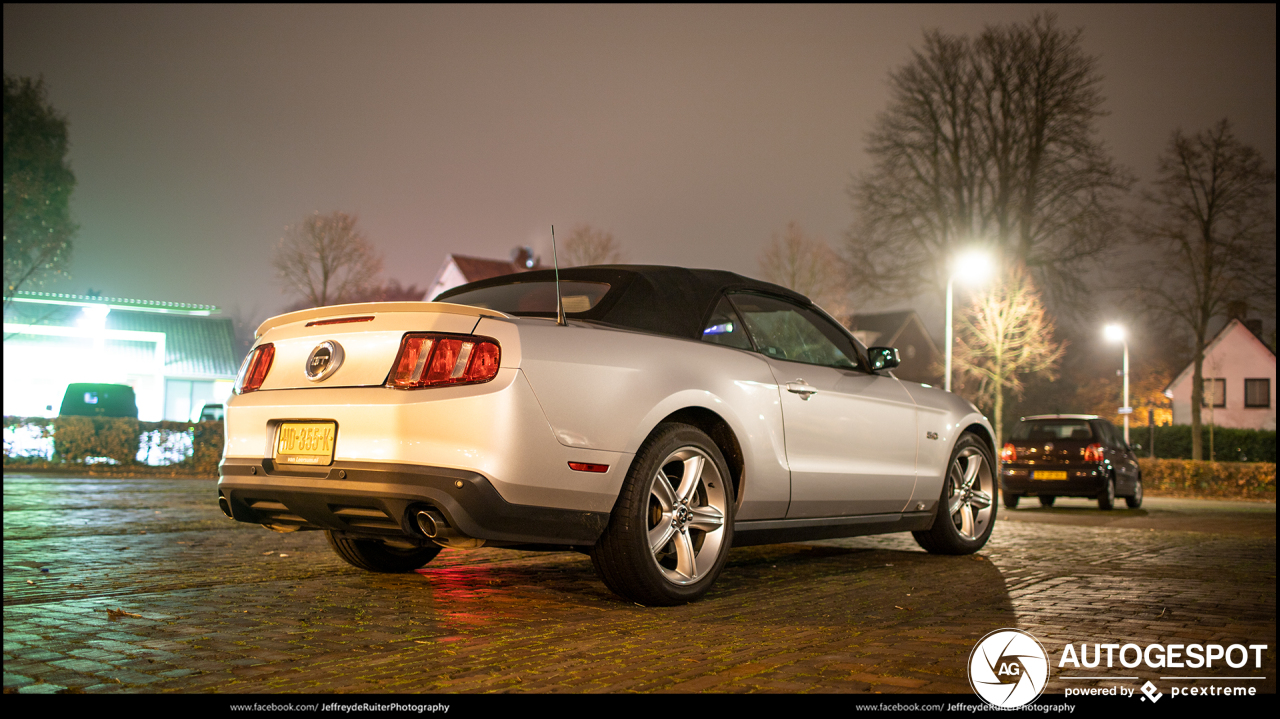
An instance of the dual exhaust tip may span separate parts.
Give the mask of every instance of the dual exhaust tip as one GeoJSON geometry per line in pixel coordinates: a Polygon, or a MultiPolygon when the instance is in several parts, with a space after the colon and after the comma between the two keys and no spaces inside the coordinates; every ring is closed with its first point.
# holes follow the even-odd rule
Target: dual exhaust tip
{"type": "MultiPolygon", "coordinates": [[[[478,541],[465,537],[452,528],[441,514],[437,510],[418,510],[415,516],[416,524],[425,536],[444,544],[456,544],[463,545],[478,541]]],[[[218,498],[218,507],[227,518],[234,518],[229,500],[226,496],[220,494],[218,498]]]]}

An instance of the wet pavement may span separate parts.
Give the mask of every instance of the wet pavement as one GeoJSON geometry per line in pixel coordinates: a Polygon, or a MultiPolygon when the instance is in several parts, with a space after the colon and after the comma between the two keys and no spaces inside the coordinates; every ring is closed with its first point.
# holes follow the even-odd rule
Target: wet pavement
{"type": "Polygon", "coordinates": [[[445,550],[418,574],[380,575],[354,570],[332,553],[320,532],[277,533],[225,519],[216,507],[214,482],[195,480],[53,478],[4,477],[4,691],[24,693],[89,692],[813,692],[956,693],[973,698],[965,669],[975,642],[996,628],[1017,627],[1038,637],[1055,663],[1066,643],[1267,644],[1260,668],[1191,670],[1095,669],[1087,673],[1138,679],[1072,680],[1085,672],[1054,668],[1047,691],[1084,686],[1195,685],[1256,686],[1259,692],[1275,693],[1275,504],[1149,498],[1144,509],[1102,512],[1083,500],[1060,500],[1054,508],[1004,509],[988,547],[973,557],[935,557],[922,552],[908,534],[736,549],[714,590],[702,601],[675,608],[644,608],[617,598],[597,579],[586,555],[493,549],[445,550]],[[1168,680],[1169,673],[1217,677],[1250,675],[1251,679],[1168,680]]]}

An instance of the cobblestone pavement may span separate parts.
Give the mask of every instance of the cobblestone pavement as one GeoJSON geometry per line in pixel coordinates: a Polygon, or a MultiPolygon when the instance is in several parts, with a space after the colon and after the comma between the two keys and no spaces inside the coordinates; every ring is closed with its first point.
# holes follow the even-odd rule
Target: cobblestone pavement
{"type": "MultiPolygon", "coordinates": [[[[1140,526],[1145,510],[1115,510],[1131,527],[1087,526],[1099,512],[1085,505],[1053,508],[1053,522],[1034,521],[1037,510],[1019,510],[998,523],[989,546],[976,557],[934,557],[919,550],[909,534],[737,549],[714,590],[703,600],[683,607],[654,609],[626,603],[607,591],[583,554],[447,550],[419,573],[379,576],[348,567],[331,552],[320,532],[277,533],[224,519],[215,506],[213,482],[190,480],[113,480],[7,476],[4,480],[4,692],[805,692],[970,693],[965,665],[976,640],[999,627],[1018,627],[1037,635],[1055,660],[1068,642],[1268,644],[1261,670],[1220,667],[1182,674],[1267,677],[1233,683],[1276,692],[1275,506],[1256,509],[1270,516],[1270,532],[1197,532],[1140,526]]],[[[1138,676],[1138,681],[1073,681],[1061,678],[1086,672],[1054,669],[1048,692],[1081,685],[1139,685],[1163,672],[1117,668],[1087,673],[1138,676]]]]}

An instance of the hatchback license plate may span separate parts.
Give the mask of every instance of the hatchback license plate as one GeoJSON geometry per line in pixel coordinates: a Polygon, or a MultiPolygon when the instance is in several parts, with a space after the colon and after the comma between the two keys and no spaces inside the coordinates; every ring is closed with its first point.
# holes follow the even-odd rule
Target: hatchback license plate
{"type": "Polygon", "coordinates": [[[1064,471],[1035,471],[1033,477],[1036,480],[1067,480],[1067,473],[1064,471]]]}
{"type": "Polygon", "coordinates": [[[278,462],[290,464],[326,465],[332,463],[336,434],[336,422],[284,422],[280,426],[277,436],[274,458],[278,462]]]}

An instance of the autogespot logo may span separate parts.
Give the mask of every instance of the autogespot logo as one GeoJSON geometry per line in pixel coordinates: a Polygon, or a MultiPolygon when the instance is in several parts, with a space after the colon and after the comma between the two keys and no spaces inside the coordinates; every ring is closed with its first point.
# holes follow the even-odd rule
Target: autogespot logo
{"type": "Polygon", "coordinates": [[[970,657],[968,674],[971,686],[977,695],[993,706],[1009,709],[1023,706],[1035,700],[1043,691],[1049,675],[1049,661],[1043,646],[1031,634],[1015,629],[1000,629],[986,635],[974,648],[970,657]]]}

